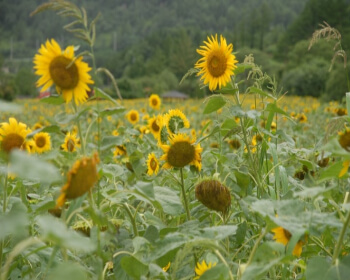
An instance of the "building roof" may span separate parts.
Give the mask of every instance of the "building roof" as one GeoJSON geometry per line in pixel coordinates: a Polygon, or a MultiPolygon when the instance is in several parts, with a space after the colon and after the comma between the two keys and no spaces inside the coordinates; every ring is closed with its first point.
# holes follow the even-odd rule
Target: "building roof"
{"type": "Polygon", "coordinates": [[[161,96],[164,98],[185,99],[189,98],[189,96],[183,93],[176,91],[169,91],[165,93],[161,96]]]}

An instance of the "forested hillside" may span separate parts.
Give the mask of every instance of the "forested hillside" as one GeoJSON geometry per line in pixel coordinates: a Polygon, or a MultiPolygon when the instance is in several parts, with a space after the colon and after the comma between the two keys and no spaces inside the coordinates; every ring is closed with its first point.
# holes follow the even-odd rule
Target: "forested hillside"
{"type": "MultiPolygon", "coordinates": [[[[294,94],[319,96],[327,93],[327,83],[331,74],[327,72],[333,54],[332,47],[324,44],[317,45],[308,53],[306,44],[313,32],[324,20],[341,31],[343,35],[343,48],[347,49],[349,40],[349,1],[341,0],[292,0],[288,1],[272,0],[208,0],[204,1],[196,0],[146,0],[89,0],[79,1],[75,0],[75,5],[86,8],[90,21],[100,12],[101,14],[97,24],[97,40],[95,51],[98,66],[106,66],[118,80],[120,89],[125,97],[138,97],[147,95],[152,91],[161,93],[170,89],[179,89],[193,96],[198,96],[208,93],[199,89],[194,78],[179,86],[180,79],[198,58],[196,49],[209,34],[224,34],[228,41],[233,43],[235,52],[241,62],[248,53],[253,53],[258,64],[263,65],[263,69],[280,80],[286,82],[285,89],[294,94]],[[312,82],[304,86],[305,72],[316,71],[311,78],[312,82]],[[296,65],[295,55],[300,63],[296,65]]],[[[25,76],[24,80],[30,81],[34,78],[31,69],[31,60],[40,45],[48,38],[55,38],[61,45],[78,44],[78,41],[62,28],[72,20],[62,18],[50,10],[31,17],[30,13],[39,5],[46,1],[32,0],[23,1],[18,0],[0,2],[0,46],[1,64],[12,73],[14,92],[20,95],[36,95],[34,86],[22,83],[17,73],[25,76]]],[[[342,73],[342,69],[335,68],[338,77],[342,73]]],[[[82,51],[88,46],[80,45],[82,51]]],[[[108,80],[103,81],[108,87],[108,80]]]]}

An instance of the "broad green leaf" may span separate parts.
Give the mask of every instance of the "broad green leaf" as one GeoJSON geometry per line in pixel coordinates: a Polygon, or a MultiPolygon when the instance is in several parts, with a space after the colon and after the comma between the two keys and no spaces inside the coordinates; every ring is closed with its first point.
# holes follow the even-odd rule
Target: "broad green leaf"
{"type": "Polygon", "coordinates": [[[107,116],[118,114],[125,111],[125,108],[123,107],[113,107],[115,108],[111,108],[105,109],[100,112],[100,116],[102,117],[107,116]]]}
{"type": "MultiPolygon", "coordinates": [[[[321,172],[319,180],[319,182],[321,182],[325,180],[329,180],[331,178],[337,178],[338,180],[340,172],[343,168],[343,162],[339,161],[341,162],[337,162],[326,169],[322,169],[321,172]]],[[[341,178],[345,178],[347,176],[345,175],[341,178]]]]}
{"type": "Polygon", "coordinates": [[[234,74],[237,75],[242,73],[246,71],[244,70],[250,69],[254,66],[251,64],[246,64],[242,63],[240,64],[236,64],[237,68],[234,69],[234,74]]]}
{"type": "Polygon", "coordinates": [[[229,276],[229,270],[225,265],[221,263],[222,264],[217,264],[216,266],[212,267],[208,270],[203,273],[200,277],[201,280],[225,280],[230,279],[229,276]]]}
{"type": "Polygon", "coordinates": [[[63,95],[60,95],[56,96],[51,96],[40,99],[40,102],[50,104],[56,105],[60,105],[64,103],[65,103],[65,101],[62,96],[63,95]]]}
{"type": "Polygon", "coordinates": [[[61,180],[61,176],[59,170],[53,165],[47,162],[42,160],[34,155],[30,155],[22,151],[16,150],[11,152],[10,159],[10,164],[9,171],[19,177],[23,179],[34,180],[38,180],[43,183],[50,183],[57,182],[61,180]]]}
{"type": "Polygon", "coordinates": [[[61,279],[68,280],[84,280],[89,279],[88,274],[82,266],[77,263],[69,262],[59,263],[54,269],[52,269],[47,277],[48,280],[63,280],[61,279]]]}
{"type": "Polygon", "coordinates": [[[96,97],[108,100],[112,102],[119,107],[120,105],[119,103],[108,94],[99,88],[95,87],[94,89],[95,93],[95,97],[96,97]]]}
{"type": "Polygon", "coordinates": [[[155,199],[160,203],[162,207],[164,212],[167,214],[174,215],[174,216],[179,215],[184,212],[183,207],[180,198],[178,194],[178,193],[171,189],[166,187],[160,187],[156,186],[155,188],[154,186],[154,191],[155,199]]]}
{"type": "Polygon", "coordinates": [[[258,88],[254,87],[250,87],[249,89],[249,93],[256,93],[262,96],[269,97],[275,100],[276,100],[276,97],[275,97],[271,94],[264,91],[258,88]]]}
{"type": "Polygon", "coordinates": [[[155,195],[154,188],[152,184],[153,183],[148,183],[140,181],[138,181],[134,186],[137,191],[141,194],[150,199],[155,199],[155,195]]]}
{"type": "Polygon", "coordinates": [[[331,259],[324,257],[314,257],[309,259],[306,270],[306,280],[315,280],[313,279],[322,280],[344,280],[349,278],[350,272],[350,257],[347,256],[338,262],[334,265],[331,264],[331,259]]]}
{"type": "Polygon", "coordinates": [[[108,149],[114,146],[121,145],[123,144],[123,139],[122,137],[114,136],[105,136],[104,138],[103,136],[101,143],[101,148],[100,146],[101,151],[107,150],[108,149]]]}
{"type": "Polygon", "coordinates": [[[46,215],[36,216],[36,222],[39,228],[39,232],[41,233],[41,237],[47,241],[55,244],[61,246],[65,247],[69,249],[88,253],[94,251],[96,246],[90,239],[81,235],[72,229],[68,229],[64,223],[56,218],[52,216],[46,215]]]}
{"type": "Polygon", "coordinates": [[[250,264],[245,270],[241,278],[241,280],[245,280],[260,279],[259,276],[265,273],[269,270],[274,266],[278,264],[282,259],[282,257],[278,258],[269,262],[255,263],[250,264]]]}
{"type": "Polygon", "coordinates": [[[350,92],[346,92],[346,105],[349,118],[350,116],[350,92]]]}
{"type": "Polygon", "coordinates": [[[270,103],[266,106],[265,111],[270,111],[276,113],[281,114],[285,116],[290,119],[291,119],[289,115],[285,111],[280,108],[274,103],[270,103]]]}
{"type": "Polygon", "coordinates": [[[208,114],[216,111],[221,108],[226,104],[226,100],[220,95],[213,95],[206,100],[208,100],[203,112],[203,114],[208,114]]]}
{"type": "Polygon", "coordinates": [[[120,264],[121,266],[127,274],[135,279],[141,279],[141,276],[145,276],[148,272],[148,266],[140,262],[139,260],[132,256],[125,256],[121,259],[120,264]]]}
{"type": "Polygon", "coordinates": [[[55,117],[55,121],[60,124],[66,124],[71,123],[77,119],[83,114],[90,109],[88,107],[75,114],[67,114],[66,112],[62,112],[58,113],[55,117]]]}

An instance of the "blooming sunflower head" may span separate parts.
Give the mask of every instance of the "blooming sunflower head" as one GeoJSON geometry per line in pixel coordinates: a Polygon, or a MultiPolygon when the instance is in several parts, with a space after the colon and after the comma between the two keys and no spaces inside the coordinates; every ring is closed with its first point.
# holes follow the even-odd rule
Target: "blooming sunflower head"
{"type": "Polygon", "coordinates": [[[350,128],[346,127],[344,131],[338,133],[339,137],[338,139],[339,143],[346,151],[350,152],[350,128]]]}
{"type": "Polygon", "coordinates": [[[195,270],[195,272],[197,276],[192,279],[194,280],[198,280],[207,270],[211,269],[211,268],[216,266],[216,261],[215,263],[209,262],[208,266],[207,264],[203,259],[202,263],[198,262],[197,263],[195,270]]]}
{"type": "Polygon", "coordinates": [[[88,84],[93,84],[91,77],[88,73],[91,69],[88,64],[82,61],[82,57],[75,58],[74,53],[74,46],[69,46],[63,51],[57,42],[53,38],[51,41],[47,40],[45,44],[40,46],[39,53],[34,56],[34,69],[36,70],[35,74],[41,76],[37,82],[37,87],[42,87],[42,92],[54,84],[58,93],[62,95],[67,104],[73,97],[76,104],[84,103],[88,97],[87,91],[90,91],[88,84]]]}
{"type": "Polygon", "coordinates": [[[125,155],[127,155],[126,147],[123,145],[117,145],[115,148],[115,149],[113,153],[114,157],[125,155]]]}
{"type": "Polygon", "coordinates": [[[169,110],[168,114],[166,114],[166,119],[165,117],[167,128],[170,134],[178,133],[180,129],[185,128],[189,128],[190,124],[188,120],[182,111],[178,109],[173,109],[169,110]]]}
{"type": "Polygon", "coordinates": [[[154,153],[150,153],[148,156],[147,162],[147,174],[151,176],[152,175],[154,174],[155,175],[158,173],[159,169],[159,162],[154,153]]]}
{"type": "Polygon", "coordinates": [[[154,109],[157,110],[159,110],[161,105],[161,101],[160,97],[156,94],[152,94],[149,98],[149,106],[154,109]]]}
{"type": "Polygon", "coordinates": [[[196,185],[195,190],[195,195],[198,200],[204,205],[210,209],[215,210],[221,212],[225,215],[227,213],[231,204],[231,197],[229,189],[223,184],[219,181],[215,179],[204,179],[196,185]]]}
{"type": "Polygon", "coordinates": [[[154,138],[158,140],[159,139],[160,129],[160,125],[162,121],[161,118],[163,117],[160,115],[156,116],[152,116],[154,117],[148,119],[148,127],[152,134],[153,134],[154,138]]]}
{"type": "Polygon", "coordinates": [[[241,142],[237,139],[236,138],[229,140],[228,143],[230,147],[231,148],[235,150],[238,150],[241,146],[241,142]]]}
{"type": "Polygon", "coordinates": [[[42,153],[51,149],[51,139],[49,134],[45,132],[40,132],[36,134],[35,134],[33,138],[35,146],[35,151],[38,153],[42,153]]]}
{"type": "Polygon", "coordinates": [[[99,158],[96,152],[91,158],[85,157],[75,162],[72,168],[67,175],[67,183],[63,186],[61,190],[61,194],[56,202],[56,207],[61,207],[67,199],[74,199],[81,196],[92,189],[92,188],[98,179],[97,167],[96,166],[99,162],[99,158]]]}
{"type": "Polygon", "coordinates": [[[64,142],[61,146],[62,149],[67,152],[72,152],[76,151],[76,148],[80,148],[81,146],[80,139],[75,135],[77,134],[73,133],[68,132],[65,137],[64,142]]]}
{"type": "MultiPolygon", "coordinates": [[[[273,238],[275,241],[284,245],[287,245],[291,239],[292,238],[292,234],[287,230],[282,227],[278,227],[271,230],[274,234],[274,236],[273,238]]],[[[307,235],[305,235],[303,239],[299,240],[295,246],[292,253],[295,256],[300,256],[302,252],[302,247],[305,243],[307,240],[307,235]]]]}
{"type": "Polygon", "coordinates": [[[127,114],[126,116],[128,121],[132,124],[134,124],[138,123],[140,118],[139,114],[137,110],[130,110],[127,114]]]}
{"type": "Polygon", "coordinates": [[[8,154],[9,153],[14,149],[19,149],[23,148],[23,145],[25,141],[26,136],[31,132],[24,123],[19,122],[14,118],[9,118],[9,123],[1,123],[0,132],[0,134],[1,150],[8,154]]]}
{"type": "Polygon", "coordinates": [[[200,144],[194,145],[194,140],[190,140],[190,138],[188,135],[181,133],[175,134],[169,137],[170,145],[161,145],[162,150],[164,151],[164,155],[160,159],[166,161],[162,168],[168,169],[174,167],[181,168],[189,164],[195,166],[199,170],[201,170],[201,155],[202,149],[200,146],[200,144]]]}
{"type": "Polygon", "coordinates": [[[204,84],[209,84],[209,89],[213,91],[226,85],[230,81],[230,77],[234,74],[234,69],[237,68],[236,63],[238,62],[234,54],[232,54],[233,48],[232,44],[227,45],[226,39],[220,34],[220,44],[218,40],[217,35],[209,37],[207,37],[207,41],[203,41],[205,45],[200,47],[197,51],[202,57],[196,62],[195,67],[199,69],[198,76],[201,76],[201,80],[204,80],[204,84]]]}

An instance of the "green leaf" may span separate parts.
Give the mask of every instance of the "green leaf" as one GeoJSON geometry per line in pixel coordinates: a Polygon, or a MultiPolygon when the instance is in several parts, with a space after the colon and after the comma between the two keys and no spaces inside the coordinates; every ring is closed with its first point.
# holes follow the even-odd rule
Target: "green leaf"
{"type": "Polygon", "coordinates": [[[350,92],[346,92],[346,103],[348,115],[350,118],[350,92]]]}
{"type": "Polygon", "coordinates": [[[63,280],[61,279],[70,280],[84,280],[89,279],[87,272],[86,272],[82,266],[76,263],[68,262],[64,262],[66,263],[61,263],[56,266],[49,274],[47,277],[48,280],[63,280]]]}
{"type": "Polygon", "coordinates": [[[122,137],[114,136],[105,136],[104,138],[103,136],[101,143],[101,148],[100,146],[101,151],[107,150],[108,149],[114,146],[121,145],[123,144],[123,139],[122,137]]]}
{"type": "Polygon", "coordinates": [[[140,262],[139,260],[132,256],[125,256],[121,259],[120,264],[121,266],[127,274],[135,279],[141,279],[141,276],[145,276],[148,272],[148,266],[140,262]]]}
{"type": "Polygon", "coordinates": [[[115,108],[111,108],[105,109],[100,112],[100,116],[102,117],[107,116],[118,114],[125,111],[125,108],[123,107],[113,107],[115,108]]]}
{"type": "Polygon", "coordinates": [[[208,114],[216,111],[221,108],[226,104],[226,100],[220,95],[212,95],[214,96],[209,97],[205,108],[204,109],[203,114],[208,114]]]}
{"type": "Polygon", "coordinates": [[[278,99],[269,93],[267,93],[260,89],[255,87],[250,87],[249,89],[249,93],[256,93],[262,96],[269,97],[275,100],[278,99]]]}
{"type": "Polygon", "coordinates": [[[118,107],[120,106],[120,104],[108,94],[99,88],[95,87],[94,89],[95,93],[95,97],[97,97],[108,100],[112,102],[118,107]]]}
{"type": "Polygon", "coordinates": [[[57,245],[65,247],[70,249],[88,253],[94,251],[96,246],[90,239],[81,235],[72,229],[68,229],[64,223],[56,218],[52,216],[46,215],[36,216],[36,223],[38,224],[41,235],[45,240],[53,243],[57,245]]]}
{"type": "Polygon", "coordinates": [[[287,113],[283,110],[277,106],[278,105],[274,103],[270,103],[266,106],[265,111],[268,111],[276,113],[281,114],[292,120],[288,113],[287,113]]]}
{"type": "Polygon", "coordinates": [[[89,107],[88,107],[75,114],[67,114],[66,112],[62,112],[58,113],[55,117],[55,121],[60,124],[67,124],[72,122],[79,118],[80,116],[88,110],[89,110],[89,107]]]}
{"type": "Polygon", "coordinates": [[[201,280],[225,280],[230,279],[229,276],[229,271],[227,267],[223,264],[217,264],[217,265],[204,272],[200,277],[201,280]]]}
{"type": "Polygon", "coordinates": [[[56,96],[51,96],[40,99],[40,102],[48,104],[59,105],[63,104],[64,102],[65,104],[65,101],[62,96],[63,95],[60,95],[56,96]]]}
{"type": "Polygon", "coordinates": [[[244,72],[246,71],[244,70],[250,69],[254,66],[251,64],[245,64],[241,63],[243,64],[236,64],[237,68],[235,68],[234,73],[236,75],[240,74],[244,72]]]}
{"type": "Polygon", "coordinates": [[[10,160],[10,164],[9,171],[19,177],[23,179],[34,180],[38,180],[43,183],[51,183],[61,181],[61,176],[59,170],[53,165],[49,163],[38,158],[37,156],[31,155],[19,150],[11,151],[10,160]]]}
{"type": "MultiPolygon", "coordinates": [[[[326,169],[322,169],[319,180],[319,182],[323,182],[321,181],[327,180],[331,178],[339,178],[340,171],[343,169],[343,163],[341,162],[336,162],[336,163],[332,165],[326,169]]],[[[346,175],[342,176],[345,178],[346,175]]]]}
{"type": "Polygon", "coordinates": [[[55,125],[52,125],[44,127],[41,131],[42,132],[52,133],[63,134],[63,133],[60,128],[59,126],[55,125]]]}
{"type": "Polygon", "coordinates": [[[148,183],[140,181],[136,183],[135,188],[139,193],[150,199],[155,199],[155,194],[154,189],[152,183],[148,183]]]}
{"type": "Polygon", "coordinates": [[[178,195],[178,193],[171,189],[166,187],[160,187],[156,186],[155,188],[154,186],[154,191],[155,199],[160,203],[162,207],[164,212],[167,214],[174,215],[174,216],[179,215],[184,212],[183,207],[181,201],[178,195]]]}
{"type": "Polygon", "coordinates": [[[322,280],[341,280],[348,279],[350,274],[350,259],[349,255],[339,262],[334,265],[331,264],[330,258],[320,257],[316,257],[309,259],[306,270],[306,280],[315,280],[313,279],[322,280]]]}
{"type": "Polygon", "coordinates": [[[261,263],[253,263],[248,266],[244,272],[242,276],[241,280],[261,279],[257,277],[261,275],[264,273],[265,273],[280,262],[282,258],[280,258],[266,263],[265,262],[261,263]]]}

